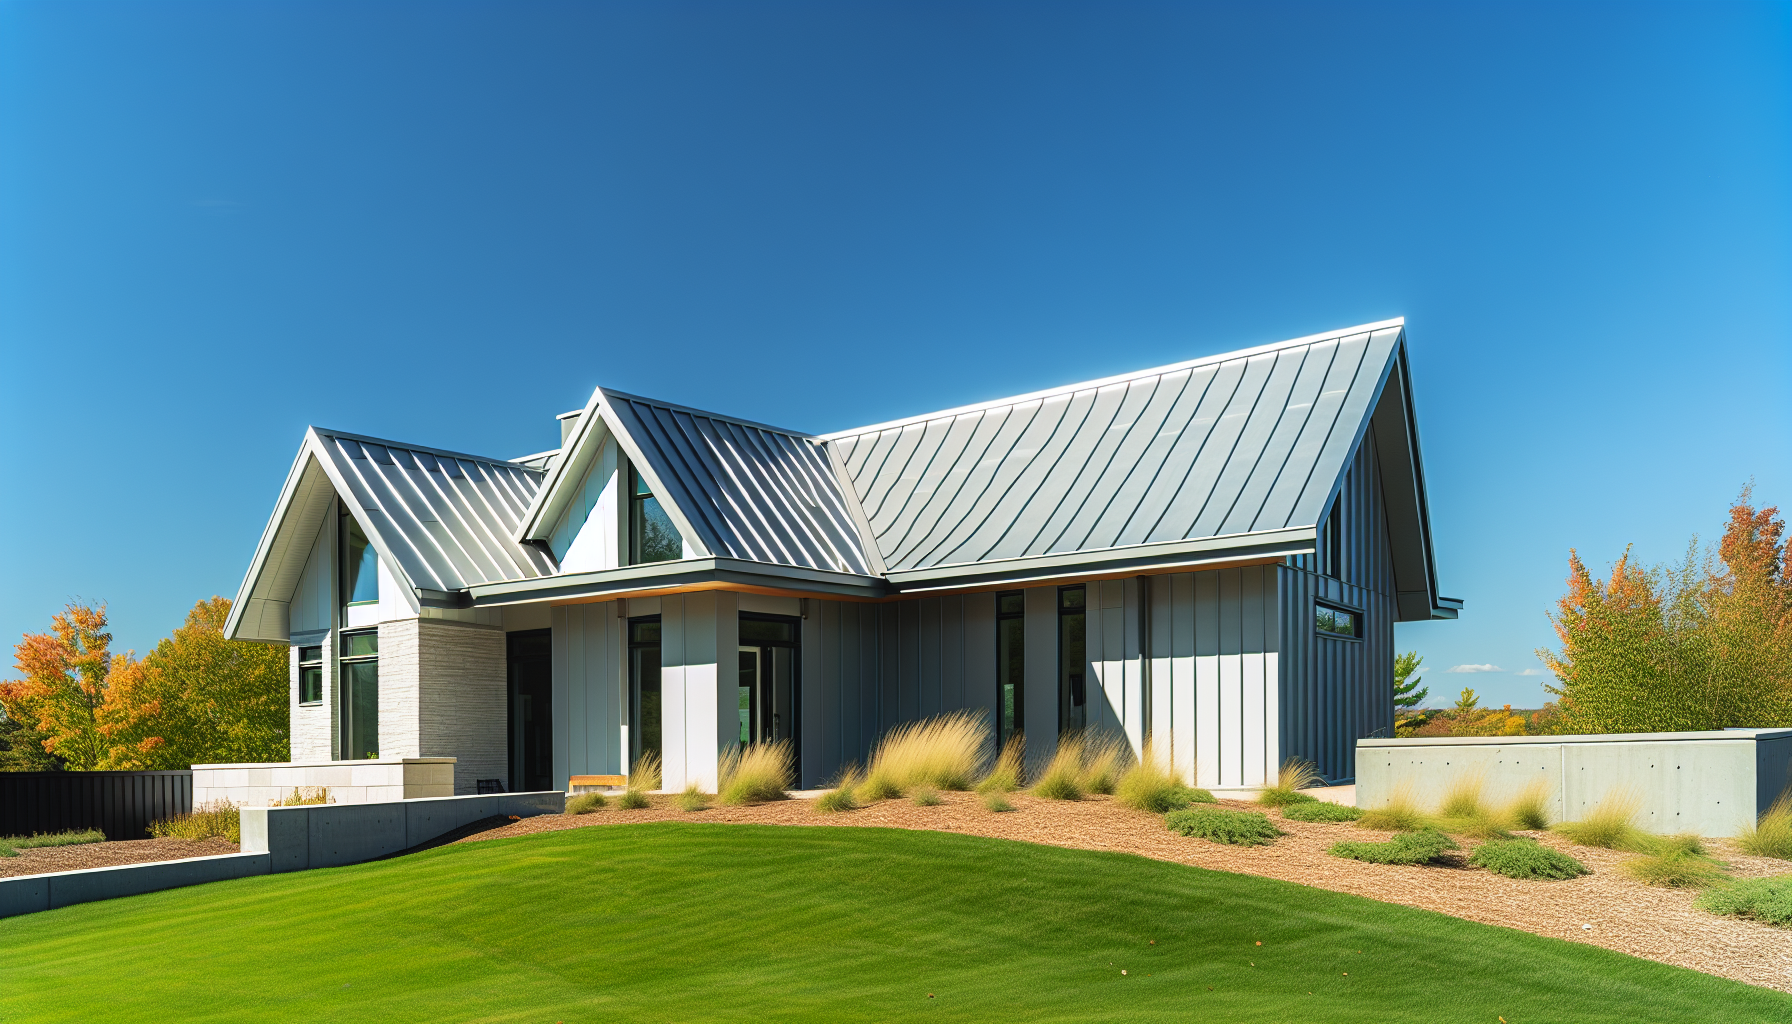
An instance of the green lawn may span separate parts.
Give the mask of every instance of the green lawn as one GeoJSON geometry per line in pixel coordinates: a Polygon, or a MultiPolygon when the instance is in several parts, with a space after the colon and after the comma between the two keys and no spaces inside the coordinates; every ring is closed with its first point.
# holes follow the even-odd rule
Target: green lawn
{"type": "Polygon", "coordinates": [[[1510,1021],[1792,1020],[1792,997],[1609,952],[1289,884],[1140,859],[944,834],[872,829],[658,824],[593,828],[443,848],[393,861],[207,885],[0,921],[0,1021],[342,1021],[994,1020],[1510,1021]]]}

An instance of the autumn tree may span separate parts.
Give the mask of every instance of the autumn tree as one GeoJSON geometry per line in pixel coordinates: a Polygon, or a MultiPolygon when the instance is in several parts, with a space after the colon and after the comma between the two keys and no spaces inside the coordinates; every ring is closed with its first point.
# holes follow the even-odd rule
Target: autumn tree
{"type": "Polygon", "coordinates": [[[108,678],[113,666],[105,605],[97,608],[70,602],[63,612],[52,616],[52,633],[26,634],[15,648],[15,665],[24,678],[0,683],[0,703],[9,718],[41,734],[40,747],[75,770],[94,770],[105,757],[107,744],[99,726],[99,713],[106,700],[108,678]]]}
{"type": "Polygon", "coordinates": [[[104,763],[105,768],[145,770],[184,768],[196,763],[230,763],[284,761],[288,758],[288,649],[282,646],[227,639],[222,632],[232,602],[220,596],[198,602],[178,629],[140,661],[122,660],[111,680],[107,700],[98,717],[110,749],[104,763]]]}

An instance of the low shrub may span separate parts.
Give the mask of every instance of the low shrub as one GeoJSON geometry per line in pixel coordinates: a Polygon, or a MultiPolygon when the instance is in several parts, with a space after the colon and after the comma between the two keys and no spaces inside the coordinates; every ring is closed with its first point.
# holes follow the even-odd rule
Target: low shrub
{"type": "Polygon", "coordinates": [[[327,787],[295,787],[292,792],[280,801],[279,806],[285,807],[315,805],[321,805],[332,803],[327,787]]]}
{"type": "Polygon", "coordinates": [[[1529,838],[1520,837],[1485,843],[1477,848],[1469,858],[1469,864],[1512,878],[1526,880],[1564,880],[1592,873],[1590,869],[1576,859],[1529,838]]]}
{"type": "Polygon", "coordinates": [[[1720,864],[1710,858],[1697,853],[1676,849],[1670,849],[1663,852],[1647,854],[1629,859],[1621,866],[1627,875],[1646,884],[1665,887],[1703,889],[1725,882],[1728,877],[1720,864]]]}
{"type": "Polygon", "coordinates": [[[1413,797],[1410,787],[1403,785],[1395,790],[1383,804],[1377,807],[1364,809],[1357,821],[1358,825],[1365,828],[1390,831],[1414,831],[1426,827],[1427,818],[1419,809],[1413,797]]]}
{"type": "Polygon", "coordinates": [[[1157,753],[1151,742],[1147,741],[1142,756],[1121,774],[1114,793],[1121,804],[1141,810],[1159,814],[1188,807],[1192,803],[1215,803],[1212,793],[1186,786],[1157,753]]]}
{"type": "Polygon", "coordinates": [[[1084,794],[1081,786],[1083,743],[1079,736],[1067,735],[1060,738],[1056,752],[1034,784],[1032,791],[1035,796],[1046,799],[1063,800],[1080,800],[1084,794]]]}
{"type": "Polygon", "coordinates": [[[1333,856],[1380,864],[1413,866],[1445,862],[1449,852],[1461,848],[1446,835],[1433,829],[1423,829],[1400,834],[1385,842],[1342,842],[1333,845],[1327,852],[1333,856]]]}
{"type": "Polygon", "coordinates": [[[1538,778],[1524,788],[1509,802],[1501,808],[1500,814],[1506,821],[1509,828],[1523,830],[1545,830],[1550,826],[1549,806],[1552,793],[1551,786],[1546,779],[1538,778]]]}
{"type": "Polygon", "coordinates": [[[159,838],[174,838],[196,840],[218,837],[240,844],[240,811],[235,805],[225,799],[199,804],[191,812],[152,822],[149,827],[150,835],[159,838]]]}
{"type": "Polygon", "coordinates": [[[981,795],[982,802],[985,808],[993,812],[1010,812],[1015,810],[1014,806],[1007,800],[1002,792],[996,791],[989,791],[981,795]]]}
{"type": "Polygon", "coordinates": [[[622,794],[618,801],[619,809],[645,809],[651,805],[645,790],[630,787],[622,794]]]}
{"type": "Polygon", "coordinates": [[[26,837],[0,837],[0,857],[15,857],[19,849],[46,848],[97,843],[106,841],[105,833],[88,828],[87,830],[71,830],[57,833],[37,834],[26,837]]]}
{"type": "Polygon", "coordinates": [[[817,813],[836,813],[858,809],[857,790],[863,783],[863,776],[856,765],[848,765],[836,779],[834,787],[818,796],[815,809],[817,813]]]}
{"type": "Polygon", "coordinates": [[[1772,877],[1742,880],[1726,886],[1709,888],[1696,899],[1695,905],[1712,913],[1747,918],[1782,927],[1792,927],[1792,874],[1772,877]]]}
{"type": "Polygon", "coordinates": [[[913,803],[919,806],[938,806],[944,802],[936,791],[930,787],[920,787],[913,792],[912,797],[913,803]]]}
{"type": "Polygon", "coordinates": [[[1464,836],[1485,841],[1509,840],[1515,838],[1507,829],[1508,821],[1503,817],[1482,809],[1478,814],[1466,817],[1435,817],[1430,820],[1429,826],[1447,834],[1464,836]]]}
{"type": "Polygon", "coordinates": [[[709,797],[696,782],[692,782],[680,793],[673,800],[679,809],[686,812],[694,812],[703,810],[708,807],[709,797]]]}
{"type": "Polygon", "coordinates": [[[1653,852],[1653,846],[1648,835],[1634,824],[1634,819],[1641,806],[1641,796],[1635,790],[1619,789],[1608,793],[1592,811],[1578,821],[1565,821],[1552,826],[1552,830],[1578,845],[1619,850],[1653,852]]]}
{"type": "Polygon", "coordinates": [[[1257,803],[1266,807],[1283,807],[1298,803],[1314,802],[1316,798],[1299,791],[1312,787],[1323,780],[1312,762],[1291,758],[1283,763],[1275,783],[1263,789],[1256,798],[1257,803]]]}
{"type": "Polygon", "coordinates": [[[718,798],[725,805],[743,805],[784,799],[792,776],[792,749],[788,740],[729,747],[721,756],[718,766],[718,798]]]}
{"type": "Polygon", "coordinates": [[[1286,819],[1310,823],[1338,823],[1358,820],[1363,812],[1354,807],[1314,800],[1310,802],[1298,803],[1282,807],[1281,814],[1286,819]]]}
{"type": "Polygon", "coordinates": [[[569,816],[581,815],[593,812],[608,805],[604,794],[594,792],[577,795],[567,800],[563,813],[569,816]]]}
{"type": "Polygon", "coordinates": [[[898,726],[878,742],[866,773],[866,793],[872,800],[899,797],[916,786],[926,785],[941,790],[958,791],[969,790],[981,768],[989,738],[989,727],[986,717],[980,712],[963,711],[898,726]]]}
{"type": "Polygon", "coordinates": [[[1077,780],[1080,789],[1087,793],[1106,795],[1114,795],[1119,780],[1130,765],[1132,757],[1129,745],[1123,736],[1107,733],[1102,733],[1084,743],[1082,754],[1082,768],[1077,780]]]}
{"type": "Polygon", "coordinates": [[[1024,737],[1016,733],[1004,746],[991,769],[977,787],[978,793],[1007,793],[1016,791],[1021,787],[1024,777],[1024,737]]]}
{"type": "Polygon", "coordinates": [[[1267,845],[1286,833],[1272,824],[1266,814],[1259,812],[1226,810],[1217,808],[1201,807],[1169,813],[1166,817],[1166,826],[1172,831],[1185,836],[1205,839],[1217,843],[1248,846],[1267,845]]]}
{"type": "Polygon", "coordinates": [[[1755,855],[1792,860],[1792,791],[1788,791],[1775,800],[1768,810],[1762,813],[1756,823],[1743,829],[1736,838],[1737,846],[1744,852],[1755,855]]]}

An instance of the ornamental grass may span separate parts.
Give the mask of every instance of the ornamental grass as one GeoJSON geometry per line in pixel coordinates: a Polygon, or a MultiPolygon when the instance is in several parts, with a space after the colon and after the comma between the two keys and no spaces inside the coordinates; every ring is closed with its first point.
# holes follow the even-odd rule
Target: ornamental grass
{"type": "Polygon", "coordinates": [[[1106,795],[1114,795],[1119,780],[1133,761],[1130,747],[1124,736],[1107,732],[1103,732],[1084,740],[1082,755],[1082,768],[1078,778],[1079,787],[1086,793],[1106,795]]]}
{"type": "Polygon", "coordinates": [[[644,809],[650,806],[647,792],[661,788],[661,761],[657,752],[645,751],[637,759],[628,777],[625,791],[619,799],[618,804],[621,809],[644,809]]]}
{"type": "Polygon", "coordinates": [[[1313,762],[1289,757],[1280,769],[1275,783],[1262,789],[1255,800],[1259,805],[1274,808],[1314,801],[1315,797],[1301,791],[1312,787],[1323,781],[1313,762]]]}
{"type": "Polygon", "coordinates": [[[1427,816],[1419,809],[1409,784],[1403,784],[1394,790],[1380,806],[1364,809],[1357,821],[1358,825],[1365,828],[1390,831],[1415,831],[1427,825],[1427,816]]]}
{"type": "Polygon", "coordinates": [[[674,803],[681,811],[690,812],[695,812],[707,809],[709,802],[709,795],[704,792],[698,783],[693,781],[686,786],[674,799],[674,803]]]}
{"type": "Polygon", "coordinates": [[[817,799],[815,807],[816,812],[825,814],[856,810],[860,805],[857,800],[858,788],[864,784],[863,774],[856,764],[850,764],[839,773],[833,788],[821,794],[817,799]]]}
{"type": "Polygon", "coordinates": [[[1141,757],[1126,768],[1117,782],[1115,793],[1118,802],[1133,808],[1154,813],[1163,813],[1184,808],[1193,803],[1214,803],[1214,797],[1207,791],[1186,786],[1151,740],[1147,740],[1141,757]]]}
{"type": "Polygon", "coordinates": [[[1084,795],[1081,783],[1083,768],[1083,741],[1080,735],[1069,734],[1061,737],[1052,759],[1042,771],[1032,788],[1032,794],[1043,799],[1064,800],[1080,800],[1084,795]]]}
{"type": "Polygon", "coordinates": [[[774,742],[730,747],[722,753],[718,765],[718,796],[721,804],[738,806],[784,799],[791,781],[793,757],[791,744],[787,739],[774,742]]]}
{"type": "Polygon", "coordinates": [[[90,829],[37,834],[26,837],[0,837],[0,857],[16,857],[19,849],[59,847],[103,842],[107,840],[103,832],[90,829]]]}
{"type": "Polygon", "coordinates": [[[278,806],[286,807],[330,804],[334,802],[329,795],[328,787],[296,787],[288,795],[279,802],[278,806]]]}
{"type": "Polygon", "coordinates": [[[1551,825],[1549,808],[1553,790],[1547,779],[1538,778],[1524,788],[1501,808],[1500,812],[1510,828],[1520,830],[1539,831],[1547,829],[1551,825]]]}
{"type": "Polygon", "coordinates": [[[594,812],[607,806],[607,800],[603,794],[594,792],[577,795],[567,800],[563,811],[563,815],[572,816],[581,815],[594,812]]]}
{"type": "Polygon", "coordinates": [[[1736,837],[1737,846],[1743,851],[1753,855],[1792,860],[1792,789],[1781,794],[1767,810],[1761,814],[1755,823],[1744,828],[1736,837]]]}
{"type": "Polygon", "coordinates": [[[927,785],[939,790],[962,791],[971,789],[980,771],[990,735],[986,717],[979,712],[961,711],[895,727],[877,744],[866,773],[865,794],[872,800],[898,798],[917,786],[927,785]]]}
{"type": "Polygon", "coordinates": [[[1642,855],[1625,861],[1621,868],[1631,877],[1647,884],[1664,887],[1702,889],[1723,883],[1729,879],[1723,865],[1707,855],[1702,838],[1690,832],[1667,836],[1645,836],[1639,845],[1644,851],[1642,855]]]}
{"type": "Polygon", "coordinates": [[[191,812],[152,822],[149,826],[149,833],[156,838],[175,838],[193,840],[202,840],[215,837],[224,838],[230,842],[240,844],[240,812],[237,806],[227,800],[217,800],[203,803],[195,807],[191,812]]]}
{"type": "Polygon", "coordinates": [[[1017,734],[1008,739],[989,772],[976,788],[979,793],[1010,793],[1020,789],[1025,777],[1024,758],[1025,745],[1023,735],[1017,734]]]}
{"type": "Polygon", "coordinates": [[[1648,835],[1634,823],[1642,803],[1642,795],[1630,787],[1611,790],[1591,811],[1578,821],[1565,821],[1552,826],[1552,830],[1578,845],[1593,847],[1651,853],[1655,852],[1648,835]]]}

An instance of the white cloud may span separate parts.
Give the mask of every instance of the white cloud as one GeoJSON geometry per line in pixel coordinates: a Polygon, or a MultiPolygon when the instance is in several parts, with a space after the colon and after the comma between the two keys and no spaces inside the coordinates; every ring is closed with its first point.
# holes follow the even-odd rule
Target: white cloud
{"type": "Polygon", "coordinates": [[[1495,673],[1505,671],[1498,666],[1491,664],[1463,664],[1454,666],[1446,670],[1449,673],[1495,673]]]}
{"type": "Polygon", "coordinates": [[[1536,668],[1529,668],[1516,673],[1520,676],[1541,676],[1550,675],[1551,673],[1544,669],[1536,668]]]}

